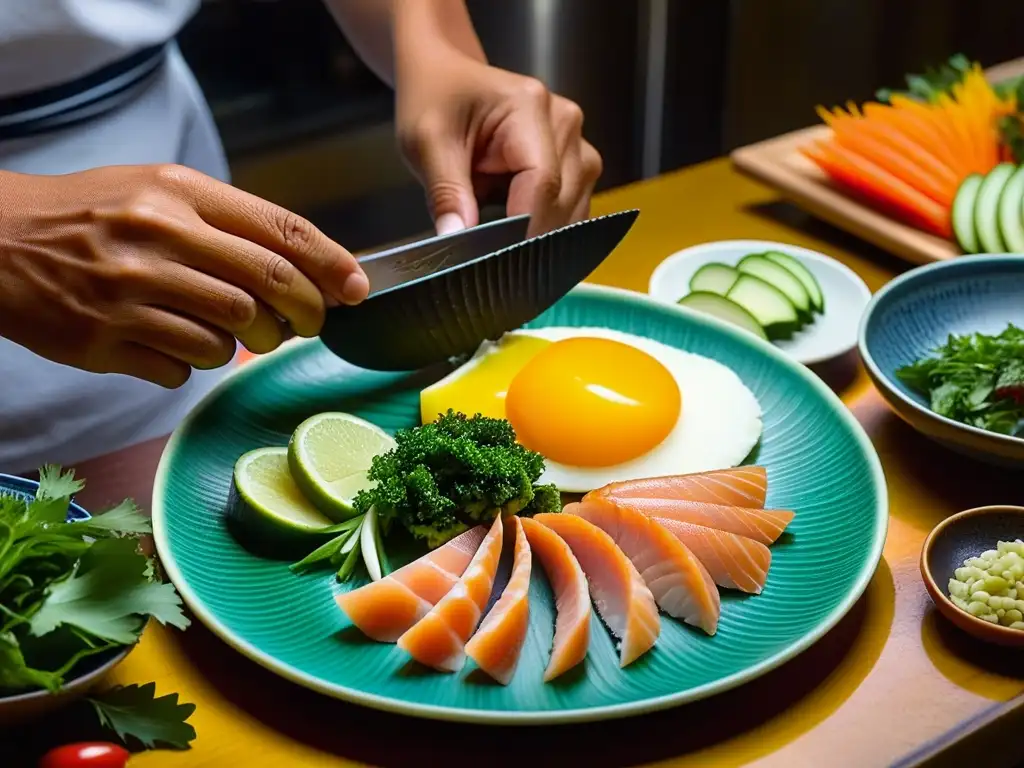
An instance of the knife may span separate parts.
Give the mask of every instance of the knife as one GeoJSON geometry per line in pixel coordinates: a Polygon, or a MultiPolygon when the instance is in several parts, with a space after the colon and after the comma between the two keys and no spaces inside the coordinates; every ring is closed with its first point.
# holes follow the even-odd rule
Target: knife
{"type": "Polygon", "coordinates": [[[490,222],[456,232],[419,241],[360,257],[358,261],[366,274],[370,285],[370,297],[393,290],[446,269],[458,266],[519,243],[525,239],[530,215],[524,214],[490,222]]]}

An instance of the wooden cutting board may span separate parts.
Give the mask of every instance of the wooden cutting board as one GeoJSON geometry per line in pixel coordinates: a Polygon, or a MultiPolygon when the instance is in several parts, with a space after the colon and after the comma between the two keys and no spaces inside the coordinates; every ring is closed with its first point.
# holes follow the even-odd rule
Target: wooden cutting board
{"type": "MultiPolygon", "coordinates": [[[[824,173],[811,161],[799,153],[799,148],[829,135],[830,129],[824,124],[786,134],[734,150],[730,156],[735,169],[775,189],[796,204],[814,215],[899,257],[916,264],[924,264],[954,257],[962,253],[957,245],[904,224],[848,196],[838,187],[833,185],[824,173]]],[[[1024,74],[1024,58],[993,67],[986,72],[990,81],[997,82],[1024,74]]]]}

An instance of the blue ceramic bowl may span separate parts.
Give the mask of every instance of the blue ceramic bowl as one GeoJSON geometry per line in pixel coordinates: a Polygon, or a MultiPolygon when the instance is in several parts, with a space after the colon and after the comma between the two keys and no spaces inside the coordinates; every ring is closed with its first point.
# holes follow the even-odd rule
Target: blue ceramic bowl
{"type": "Polygon", "coordinates": [[[1024,256],[1008,254],[965,256],[912,270],[893,280],[875,294],[862,319],[859,337],[859,350],[871,379],[896,414],[921,433],[962,454],[1002,466],[1024,467],[1024,439],[991,432],[958,422],[932,412],[926,398],[906,386],[895,375],[897,369],[928,355],[947,340],[948,334],[999,333],[1010,323],[1024,328],[1024,256]]]}
{"type": "MultiPolygon", "coordinates": [[[[10,695],[0,695],[0,727],[9,727],[44,716],[88,693],[109,671],[126,657],[132,648],[115,649],[84,659],[69,675],[66,684],[56,693],[40,690],[10,695]]],[[[39,483],[23,478],[0,473],[0,494],[15,495],[31,498],[35,495],[39,483]]],[[[72,503],[69,508],[67,520],[72,521],[88,519],[90,515],[79,505],[72,503]]]]}

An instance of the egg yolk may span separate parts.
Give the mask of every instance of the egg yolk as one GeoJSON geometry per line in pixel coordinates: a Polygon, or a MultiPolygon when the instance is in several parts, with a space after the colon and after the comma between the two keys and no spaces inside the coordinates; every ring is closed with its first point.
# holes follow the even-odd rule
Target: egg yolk
{"type": "Polygon", "coordinates": [[[505,399],[505,412],[521,443],[552,461],[573,466],[610,466],[639,457],[661,443],[675,427],[681,412],[681,393],[673,376],[658,360],[633,346],[609,339],[582,337],[555,342],[531,358],[512,380],[505,399]]]}
{"type": "Polygon", "coordinates": [[[505,418],[505,398],[511,381],[526,363],[541,350],[550,346],[553,342],[541,338],[523,335],[507,337],[495,348],[491,349],[450,380],[422,391],[420,397],[421,419],[424,424],[434,421],[449,409],[464,413],[470,416],[479,413],[487,417],[501,419],[505,418]]]}

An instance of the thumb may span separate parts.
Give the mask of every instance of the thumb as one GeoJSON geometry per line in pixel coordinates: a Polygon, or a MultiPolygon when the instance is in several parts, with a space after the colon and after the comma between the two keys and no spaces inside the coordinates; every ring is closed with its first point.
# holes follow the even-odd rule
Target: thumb
{"type": "Polygon", "coordinates": [[[434,220],[437,234],[442,235],[476,225],[480,217],[472,180],[472,150],[458,142],[447,139],[424,138],[417,154],[418,172],[426,192],[429,209],[434,220]]]}

